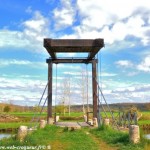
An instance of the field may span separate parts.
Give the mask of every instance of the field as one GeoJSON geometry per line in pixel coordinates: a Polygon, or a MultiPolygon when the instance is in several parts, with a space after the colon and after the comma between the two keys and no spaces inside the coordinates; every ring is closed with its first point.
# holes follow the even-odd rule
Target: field
{"type": "MultiPolygon", "coordinates": [[[[66,150],[84,150],[88,149],[95,150],[145,150],[150,150],[150,145],[149,147],[150,142],[142,138],[141,142],[140,143],[135,145],[129,142],[129,137],[128,133],[121,132],[110,128],[107,128],[103,126],[99,129],[95,128],[95,129],[84,128],[80,130],[74,131],[69,131],[64,128],[57,127],[52,125],[53,126],[47,126],[43,129],[39,129],[26,137],[25,141],[21,143],[14,137],[11,137],[9,140],[5,139],[1,140],[1,144],[0,146],[12,146],[10,145],[19,146],[25,145],[28,146],[35,146],[40,145],[51,146],[51,148],[55,150],[59,149],[66,150]]],[[[2,122],[0,124],[0,129],[14,128],[18,128],[20,125],[24,125],[28,126],[31,124],[31,120],[34,114],[33,112],[14,112],[8,114],[19,118],[20,120],[21,121],[13,122],[6,122],[8,123],[2,122]]],[[[83,113],[81,112],[72,112],[70,116],[67,114],[64,116],[62,116],[60,121],[67,121],[71,119],[71,121],[83,121],[83,113]]],[[[144,111],[146,112],[142,112],[142,116],[138,122],[138,123],[141,127],[144,124],[150,124],[150,111],[144,111]]],[[[41,114],[41,118],[46,119],[46,113],[41,114]]],[[[34,121],[31,125],[35,125],[34,121]]],[[[107,115],[110,116],[109,112],[107,115]]],[[[116,115],[115,112],[114,115],[116,115]]]]}
{"type": "MultiPolygon", "coordinates": [[[[13,113],[9,113],[9,114],[17,117],[21,119],[20,120],[19,122],[10,122],[6,123],[4,122],[0,122],[0,129],[5,128],[17,128],[21,125],[30,125],[31,123],[31,121],[34,115],[36,119],[38,118],[38,114],[36,114],[33,112],[11,112],[13,113]]],[[[83,112],[71,112],[70,117],[68,113],[67,112],[64,117],[62,114],[62,118],[61,116],[60,121],[83,121],[83,112]]],[[[140,113],[142,113],[142,116],[138,122],[138,123],[140,126],[146,124],[150,124],[150,111],[145,111],[140,113]]],[[[46,119],[46,113],[42,113],[40,118],[46,119]]],[[[108,113],[107,114],[110,118],[110,113],[108,113]]],[[[115,116],[118,114],[114,113],[114,117],[115,116]]],[[[103,116],[105,116],[103,112],[102,115],[103,116]]]]}

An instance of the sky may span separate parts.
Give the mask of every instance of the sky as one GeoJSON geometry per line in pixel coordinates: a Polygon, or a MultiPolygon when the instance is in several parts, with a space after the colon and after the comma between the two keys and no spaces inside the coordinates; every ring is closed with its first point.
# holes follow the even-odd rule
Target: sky
{"type": "MultiPolygon", "coordinates": [[[[4,1],[0,0],[0,75],[0,102],[9,102],[21,105],[37,105],[47,82],[47,68],[46,59],[50,57],[43,46],[43,38],[64,39],[88,39],[103,38],[105,43],[105,47],[101,49],[97,57],[99,58],[99,75],[100,85],[106,98],[108,103],[139,102],[150,102],[150,34],[150,2],[147,0],[112,0],[56,0],[6,0],[4,1]]],[[[81,82],[81,72],[84,72],[86,65],[82,64],[74,65],[57,64],[57,96],[53,94],[53,102],[59,103],[64,82],[69,77],[71,84],[71,104],[82,104],[81,91],[81,86],[75,83],[81,82]]],[[[88,64],[89,84],[89,100],[91,103],[91,66],[88,64]]],[[[53,74],[54,74],[53,93],[56,93],[56,65],[54,65],[53,74]]],[[[86,54],[81,55],[69,53],[70,54],[59,54],[59,56],[77,57],[84,56],[86,54]]]]}

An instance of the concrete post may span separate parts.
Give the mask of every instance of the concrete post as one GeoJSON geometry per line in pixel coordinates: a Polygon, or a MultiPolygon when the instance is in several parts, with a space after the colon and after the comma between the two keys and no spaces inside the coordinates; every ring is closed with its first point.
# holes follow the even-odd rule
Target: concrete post
{"type": "Polygon", "coordinates": [[[140,140],[140,135],[139,126],[137,125],[130,125],[129,128],[129,138],[131,142],[135,144],[139,142],[140,140]]]}
{"type": "Polygon", "coordinates": [[[54,123],[54,119],[51,117],[49,117],[47,123],[47,124],[52,125],[54,123]]]}
{"type": "Polygon", "coordinates": [[[82,116],[84,117],[84,121],[87,122],[88,120],[87,121],[87,116],[86,115],[82,116]]]}
{"type": "Polygon", "coordinates": [[[56,122],[60,121],[59,120],[59,116],[56,116],[56,122]]]}
{"type": "Polygon", "coordinates": [[[98,127],[98,123],[97,118],[93,118],[93,126],[98,127]]]}
{"type": "Polygon", "coordinates": [[[106,118],[105,118],[103,122],[104,125],[109,126],[109,124],[110,120],[106,118]]]}
{"type": "Polygon", "coordinates": [[[46,121],[44,120],[40,120],[40,128],[44,128],[46,125],[46,121]]]}
{"type": "Polygon", "coordinates": [[[20,126],[18,130],[17,137],[17,138],[21,143],[23,141],[27,134],[28,130],[27,126],[20,126]]]}

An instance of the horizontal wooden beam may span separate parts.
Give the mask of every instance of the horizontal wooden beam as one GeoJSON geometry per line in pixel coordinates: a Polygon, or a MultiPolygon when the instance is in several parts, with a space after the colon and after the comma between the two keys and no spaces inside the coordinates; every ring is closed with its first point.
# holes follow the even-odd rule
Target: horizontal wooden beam
{"type": "Polygon", "coordinates": [[[93,59],[98,52],[103,46],[104,48],[104,40],[102,39],[44,39],[44,46],[51,57],[52,59],[56,59],[56,54],[59,53],[89,53],[88,58],[89,59],[93,59]]]}
{"type": "Polygon", "coordinates": [[[99,38],[100,39],[50,39],[46,38],[48,39],[44,39],[44,48],[47,44],[51,47],[65,47],[65,48],[69,47],[67,48],[71,47],[75,47],[76,48],[81,47],[85,48],[83,47],[100,47],[100,48],[104,46],[104,40],[99,38]]]}
{"type": "Polygon", "coordinates": [[[85,59],[46,59],[46,62],[49,63],[56,63],[54,64],[63,63],[86,63],[84,64],[88,63],[92,63],[93,61],[94,60],[97,62],[99,61],[97,59],[89,59],[91,60],[85,59]]]}

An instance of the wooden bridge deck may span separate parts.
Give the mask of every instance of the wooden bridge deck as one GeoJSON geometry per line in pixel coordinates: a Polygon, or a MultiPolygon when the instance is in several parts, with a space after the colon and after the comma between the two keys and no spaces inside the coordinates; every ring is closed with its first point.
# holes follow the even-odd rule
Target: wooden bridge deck
{"type": "Polygon", "coordinates": [[[90,127],[90,125],[85,122],[56,122],[55,124],[56,126],[65,127],[90,127]]]}

